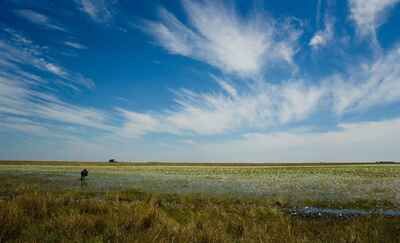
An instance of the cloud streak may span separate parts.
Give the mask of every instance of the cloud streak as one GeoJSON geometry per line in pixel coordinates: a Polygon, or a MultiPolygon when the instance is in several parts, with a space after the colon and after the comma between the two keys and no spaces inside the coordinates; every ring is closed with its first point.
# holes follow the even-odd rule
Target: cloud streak
{"type": "Polygon", "coordinates": [[[246,18],[239,15],[234,9],[213,1],[189,1],[184,1],[185,10],[191,25],[185,25],[166,9],[160,9],[160,21],[146,21],[145,30],[153,35],[160,45],[171,53],[188,57],[205,62],[227,73],[231,73],[243,76],[253,76],[262,74],[267,65],[279,61],[293,64],[293,57],[296,53],[296,42],[301,33],[295,28],[293,23],[289,20],[279,24],[261,12],[255,12],[253,18],[246,18]]]}
{"type": "Polygon", "coordinates": [[[75,0],[79,7],[79,9],[94,21],[100,23],[105,23],[110,22],[113,18],[112,10],[112,6],[117,1],[97,0],[75,0]]]}
{"type": "Polygon", "coordinates": [[[50,18],[43,14],[34,11],[29,9],[19,9],[21,10],[16,10],[15,13],[19,16],[37,25],[50,29],[66,32],[66,29],[57,24],[54,23],[50,18]]]}
{"type": "Polygon", "coordinates": [[[336,75],[330,78],[329,82],[333,83],[332,90],[332,94],[334,98],[334,108],[337,113],[341,114],[347,112],[360,112],[365,111],[369,108],[381,105],[389,104],[400,100],[400,47],[395,47],[385,55],[381,56],[372,62],[366,62],[360,65],[358,69],[352,70],[351,74],[344,77],[339,75],[336,75]]]}
{"type": "Polygon", "coordinates": [[[93,81],[78,73],[72,72],[53,62],[50,62],[46,56],[42,51],[42,47],[37,45],[30,39],[11,29],[7,29],[6,32],[9,36],[9,40],[0,40],[0,116],[3,123],[8,123],[7,127],[21,131],[36,134],[45,131],[47,135],[51,135],[51,131],[61,131],[66,124],[104,130],[112,130],[109,126],[104,113],[94,109],[82,107],[66,103],[54,95],[50,84],[55,85],[55,89],[62,82],[63,87],[70,87],[74,90],[79,90],[82,88],[88,88],[90,89],[94,87],[93,81]],[[49,75],[53,75],[54,79],[48,78],[49,75]]]}
{"type": "Polygon", "coordinates": [[[84,49],[88,49],[88,47],[82,44],[75,42],[69,41],[65,41],[64,44],[69,47],[71,47],[75,49],[83,50],[84,49]]]}
{"type": "Polygon", "coordinates": [[[0,51],[1,55],[0,60],[0,65],[8,68],[9,69],[14,69],[14,73],[25,73],[27,72],[22,72],[27,64],[39,71],[51,74],[58,78],[69,82],[73,85],[93,89],[95,86],[94,82],[90,79],[78,73],[73,73],[56,63],[47,59],[43,54],[43,47],[35,44],[30,40],[13,30],[6,30],[10,38],[9,41],[0,40],[0,51]]]}

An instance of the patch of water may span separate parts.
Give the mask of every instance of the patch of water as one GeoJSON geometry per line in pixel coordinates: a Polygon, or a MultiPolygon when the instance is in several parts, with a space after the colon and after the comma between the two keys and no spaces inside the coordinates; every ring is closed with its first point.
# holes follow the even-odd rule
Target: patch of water
{"type": "Polygon", "coordinates": [[[343,218],[356,217],[374,215],[378,216],[393,217],[400,217],[400,210],[390,210],[378,209],[372,210],[350,209],[324,208],[311,207],[306,207],[302,208],[296,208],[288,210],[290,214],[295,216],[312,217],[336,217],[343,218]]]}

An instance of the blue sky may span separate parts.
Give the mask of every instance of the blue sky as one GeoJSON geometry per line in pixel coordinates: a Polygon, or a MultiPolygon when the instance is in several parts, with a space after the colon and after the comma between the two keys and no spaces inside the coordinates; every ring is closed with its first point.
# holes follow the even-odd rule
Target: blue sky
{"type": "Polygon", "coordinates": [[[399,160],[400,126],[400,0],[394,0],[226,1],[187,0],[177,1],[78,0],[70,1],[38,1],[2,0],[0,6],[0,159],[65,160],[106,160],[111,157],[120,160],[149,161],[270,162],[399,160]]]}

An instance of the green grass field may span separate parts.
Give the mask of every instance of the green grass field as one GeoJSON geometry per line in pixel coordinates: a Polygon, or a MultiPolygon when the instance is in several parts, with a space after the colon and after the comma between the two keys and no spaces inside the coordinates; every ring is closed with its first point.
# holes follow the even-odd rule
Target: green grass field
{"type": "Polygon", "coordinates": [[[350,218],[304,217],[288,215],[287,209],[308,206],[359,209],[400,209],[400,165],[351,164],[347,165],[328,164],[324,165],[301,164],[291,165],[250,165],[168,164],[129,164],[46,162],[0,162],[0,242],[152,242],[400,242],[400,217],[371,216],[350,218]],[[89,176],[83,184],[80,180],[80,171],[84,168],[89,169],[89,176]]]}

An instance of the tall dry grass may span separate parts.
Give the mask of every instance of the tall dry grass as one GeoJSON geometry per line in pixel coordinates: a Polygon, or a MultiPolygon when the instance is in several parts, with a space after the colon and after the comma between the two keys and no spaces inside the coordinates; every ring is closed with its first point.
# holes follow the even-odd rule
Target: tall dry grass
{"type": "Polygon", "coordinates": [[[277,206],[262,200],[239,200],[197,197],[198,196],[157,195],[133,191],[108,193],[78,192],[67,191],[61,192],[43,192],[27,187],[23,187],[10,194],[4,194],[0,202],[0,242],[136,242],[140,243],[153,242],[296,242],[400,242],[400,218],[390,218],[368,217],[348,219],[320,218],[308,218],[292,217],[286,214],[277,206]]]}

